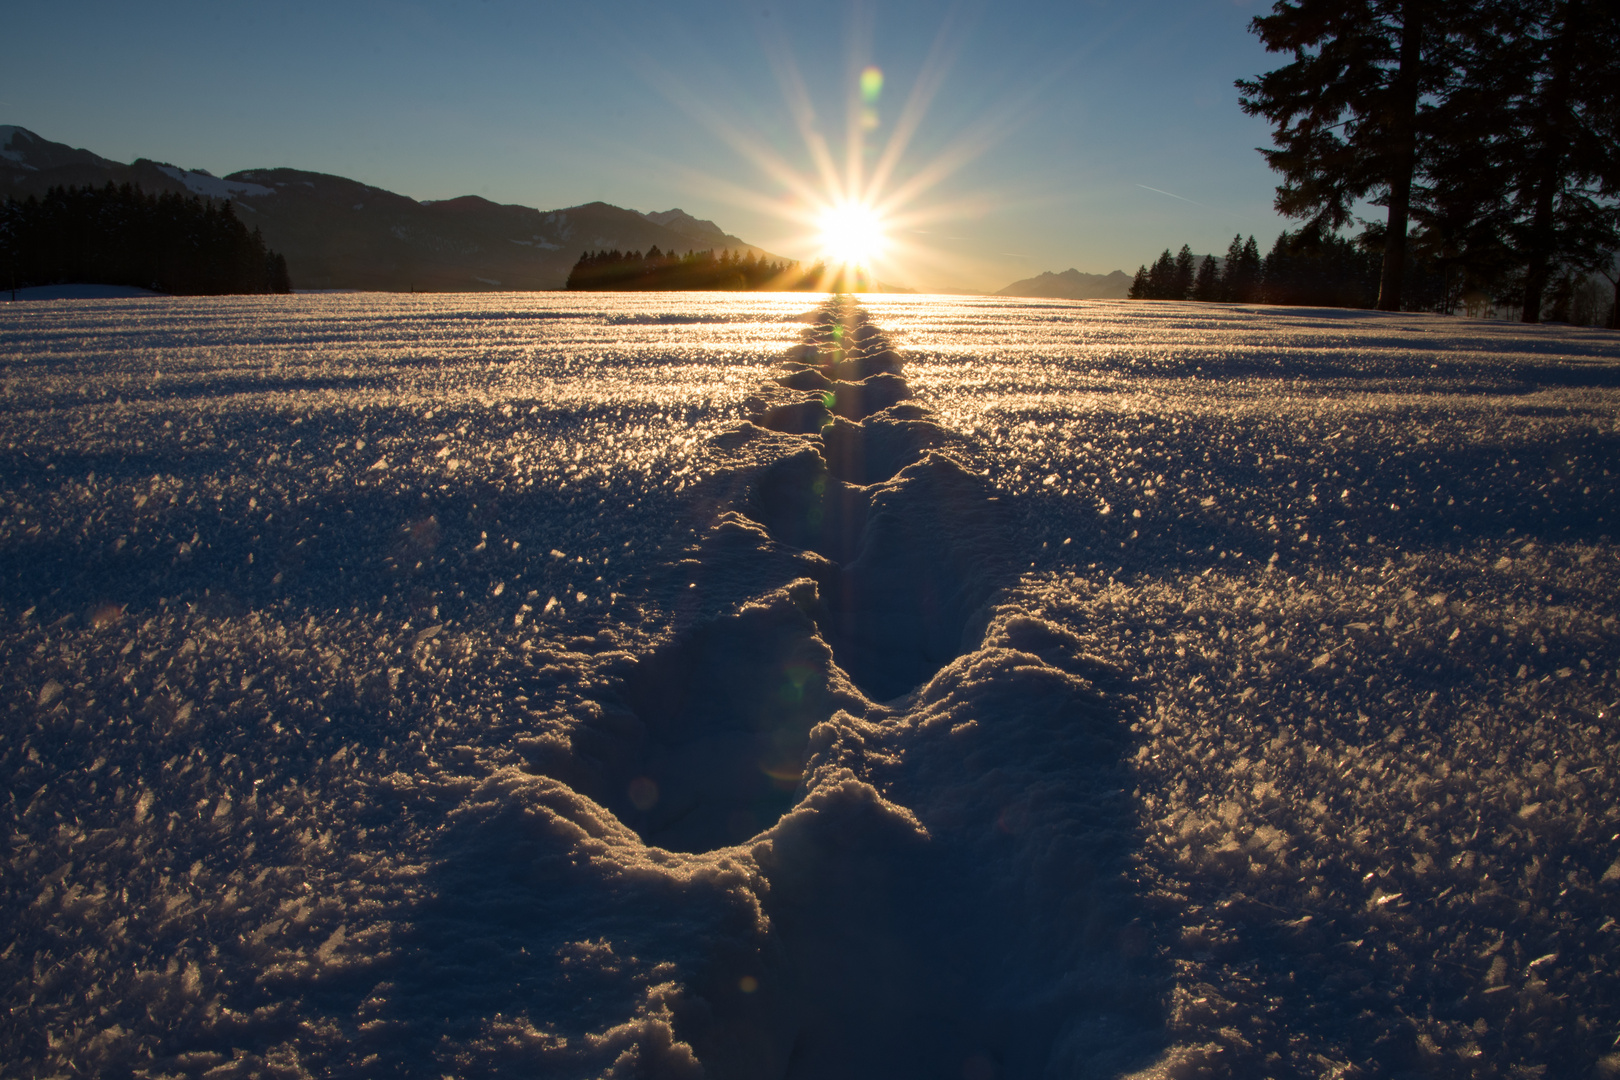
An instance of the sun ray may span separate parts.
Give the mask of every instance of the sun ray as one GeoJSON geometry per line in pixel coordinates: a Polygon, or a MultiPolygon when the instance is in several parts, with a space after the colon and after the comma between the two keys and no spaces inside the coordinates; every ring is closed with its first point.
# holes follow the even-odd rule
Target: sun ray
{"type": "Polygon", "coordinates": [[[861,269],[864,280],[901,283],[920,272],[941,281],[946,273],[978,276],[971,259],[904,232],[932,224],[978,217],[1007,202],[1008,193],[946,192],[947,183],[1016,129],[1033,112],[1029,107],[1058,73],[1032,79],[919,159],[913,149],[965,41],[968,27],[957,4],[942,21],[896,112],[886,121],[880,110],[886,75],[872,62],[870,13],[859,8],[846,27],[844,124],[841,155],[823,130],[813,95],[790,44],[778,29],[761,30],[761,54],[777,78],[786,124],[775,129],[763,114],[749,118],[720,101],[758,101],[747,94],[701,93],[661,58],[643,57],[637,69],[665,97],[695,118],[776,189],[761,191],[735,179],[649,157],[649,161],[692,191],[775,218],[791,228],[767,241],[790,257],[861,269]],[[795,135],[803,156],[782,143],[788,131],[795,135]]]}
{"type": "Polygon", "coordinates": [[[946,74],[952,65],[959,42],[953,39],[954,11],[948,14],[935,39],[885,144],[881,155],[872,172],[870,183],[873,190],[883,190],[899,163],[944,81],[946,74]]]}

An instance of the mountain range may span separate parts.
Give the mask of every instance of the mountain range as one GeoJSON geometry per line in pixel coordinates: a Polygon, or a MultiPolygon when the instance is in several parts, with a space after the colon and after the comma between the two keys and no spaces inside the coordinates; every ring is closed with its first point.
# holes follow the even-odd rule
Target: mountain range
{"type": "Polygon", "coordinates": [[[1044,272],[1037,276],[1015,282],[994,294],[1001,296],[1079,300],[1090,299],[1126,299],[1133,277],[1117,270],[1105,275],[1084,273],[1071,268],[1061,273],[1044,272]]]}
{"type": "Polygon", "coordinates": [[[145,159],[125,164],[43,138],[25,128],[0,125],[0,197],[42,195],[52,187],[132,183],[149,192],[176,192],[232,201],[241,221],[260,229],[268,246],[286,257],[292,280],[299,289],[462,291],[561,289],[578,257],[587,250],[733,251],[788,262],[679,209],[644,214],[599,202],[547,211],[470,196],[425,202],[338,176],[287,168],[245,170],[222,176],[145,159]]]}
{"type": "MultiPolygon", "coordinates": [[[[580,255],[589,250],[645,251],[655,246],[666,252],[709,250],[748,253],[771,261],[790,262],[679,209],[642,213],[600,202],[547,211],[469,196],[423,202],[343,177],[283,167],[243,170],[223,176],[142,158],[127,164],[44,138],[21,126],[0,125],[0,198],[42,196],[52,187],[131,183],[150,193],[173,192],[231,201],[242,221],[260,230],[268,247],[284,256],[296,288],[396,291],[488,291],[561,289],[580,255]]],[[[1101,276],[1071,269],[1014,282],[996,295],[1066,299],[1118,299],[1126,296],[1132,278],[1120,271],[1101,276]]],[[[880,291],[910,291],[882,284],[880,291]]]]}

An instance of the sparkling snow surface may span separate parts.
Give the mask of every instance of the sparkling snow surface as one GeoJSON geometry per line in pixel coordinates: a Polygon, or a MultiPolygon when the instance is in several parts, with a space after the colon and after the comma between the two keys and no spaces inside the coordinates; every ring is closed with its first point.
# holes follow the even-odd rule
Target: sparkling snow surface
{"type": "Polygon", "coordinates": [[[914,297],[528,294],[111,300],[0,305],[0,766],[7,780],[0,1039],[5,1075],[564,1077],[1591,1076],[1620,1074],[1619,550],[1620,354],[1613,333],[1342,311],[914,297]]]}

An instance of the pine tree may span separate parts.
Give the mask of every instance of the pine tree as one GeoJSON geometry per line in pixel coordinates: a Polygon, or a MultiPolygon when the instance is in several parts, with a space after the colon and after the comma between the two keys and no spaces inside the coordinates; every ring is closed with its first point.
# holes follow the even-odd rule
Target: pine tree
{"type": "Polygon", "coordinates": [[[1609,315],[1605,325],[1610,329],[1620,329],[1620,259],[1598,268],[1598,274],[1611,284],[1613,291],[1613,301],[1609,311],[1609,315]]]}
{"type": "Polygon", "coordinates": [[[1176,256],[1174,266],[1174,295],[1168,298],[1179,300],[1187,300],[1191,293],[1195,276],[1195,262],[1189,246],[1184,244],[1176,256]]]}
{"type": "Polygon", "coordinates": [[[1354,202],[1370,197],[1389,208],[1378,308],[1399,311],[1413,176],[1417,173],[1424,113],[1419,104],[1426,96],[1441,93],[1450,70],[1443,59],[1449,32],[1443,0],[1278,0],[1271,15],[1254,19],[1249,26],[1270,52],[1292,53],[1293,62],[1252,80],[1238,80],[1243,111],[1270,119],[1277,149],[1262,151],[1271,167],[1285,176],[1277,191],[1276,208],[1286,216],[1306,219],[1308,230],[1335,233],[1349,222],[1354,202]]]}
{"type": "Polygon", "coordinates": [[[1615,91],[1620,79],[1620,12],[1611,0],[1567,0],[1554,4],[1539,0],[1498,0],[1492,5],[1516,46],[1511,57],[1504,55],[1501,34],[1481,39],[1485,63],[1493,67],[1518,60],[1506,98],[1511,125],[1508,138],[1516,222],[1511,230],[1524,263],[1522,320],[1539,322],[1548,287],[1565,271],[1587,272],[1606,262],[1620,242],[1612,204],[1604,205],[1603,194],[1620,194],[1620,104],[1615,91]]]}
{"type": "MultiPolygon", "coordinates": [[[[1478,70],[1478,56],[1465,64],[1473,73],[1457,81],[1437,107],[1425,144],[1426,175],[1414,193],[1413,217],[1416,227],[1409,247],[1414,260],[1445,282],[1448,290],[1457,294],[1492,292],[1506,277],[1517,260],[1511,237],[1513,214],[1510,197],[1513,167],[1506,133],[1511,126],[1504,111],[1502,69],[1486,63],[1488,71],[1478,70]]],[[[1363,233],[1370,246],[1383,250],[1383,230],[1380,226],[1363,233]]],[[[1470,31],[1489,39],[1495,34],[1477,21],[1470,31]]]]}
{"type": "Polygon", "coordinates": [[[1148,272],[1148,299],[1162,300],[1175,298],[1176,276],[1175,260],[1167,247],[1148,272]]]}
{"type": "Polygon", "coordinates": [[[1200,262],[1191,294],[1192,300],[1209,302],[1220,299],[1220,285],[1217,265],[1213,256],[1205,256],[1200,262]]]}
{"type": "Polygon", "coordinates": [[[1262,265],[1256,241],[1252,235],[1245,240],[1240,234],[1234,237],[1227,251],[1224,271],[1221,278],[1220,294],[1223,301],[1234,303],[1254,303],[1260,300],[1259,294],[1262,265]]]}
{"type": "Polygon", "coordinates": [[[1136,300],[1147,299],[1149,294],[1149,288],[1148,271],[1146,265],[1140,265],[1138,270],[1135,274],[1126,298],[1136,300]]]}
{"type": "Polygon", "coordinates": [[[1261,302],[1262,298],[1260,293],[1262,269],[1262,261],[1255,238],[1251,234],[1246,240],[1239,258],[1241,284],[1238,302],[1255,303],[1261,302]]]}

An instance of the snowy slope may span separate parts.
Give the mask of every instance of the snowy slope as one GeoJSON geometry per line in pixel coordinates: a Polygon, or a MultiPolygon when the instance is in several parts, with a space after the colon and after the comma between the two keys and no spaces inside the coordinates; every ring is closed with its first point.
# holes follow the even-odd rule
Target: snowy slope
{"type": "Polygon", "coordinates": [[[187,170],[168,165],[158,165],[160,171],[183,184],[187,190],[195,194],[214,199],[230,199],[245,196],[264,196],[274,194],[277,189],[240,179],[220,179],[203,170],[187,170]]]}
{"type": "Polygon", "coordinates": [[[562,295],[39,302],[1,309],[0,764],[10,784],[0,1042],[16,1075],[143,1070],[170,1075],[923,1076],[1598,1075],[1619,1065],[1620,983],[1611,961],[1620,910],[1615,511],[1620,363],[1612,333],[1358,312],[872,296],[853,306],[791,295],[562,295]]]}

